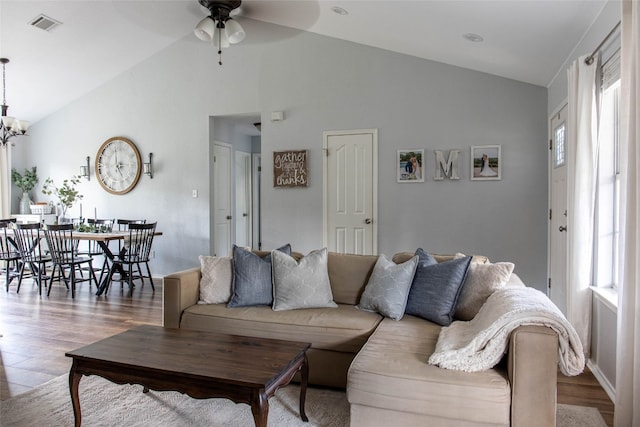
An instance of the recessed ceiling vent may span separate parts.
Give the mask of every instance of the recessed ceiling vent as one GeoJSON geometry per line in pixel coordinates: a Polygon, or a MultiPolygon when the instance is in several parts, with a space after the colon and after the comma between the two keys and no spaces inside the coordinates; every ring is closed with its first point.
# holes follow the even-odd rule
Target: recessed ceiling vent
{"type": "Polygon", "coordinates": [[[30,25],[46,31],[50,31],[54,28],[61,24],[61,22],[55,20],[42,14],[30,21],[30,25]]]}

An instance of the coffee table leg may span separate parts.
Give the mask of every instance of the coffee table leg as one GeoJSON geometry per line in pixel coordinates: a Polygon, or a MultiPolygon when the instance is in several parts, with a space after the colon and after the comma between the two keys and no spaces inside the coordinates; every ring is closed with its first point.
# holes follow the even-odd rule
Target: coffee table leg
{"type": "Polygon", "coordinates": [[[307,355],[305,353],[303,363],[300,369],[301,374],[300,395],[300,417],[304,422],[308,422],[308,417],[306,416],[305,409],[306,392],[307,388],[309,371],[307,355]]]}
{"type": "Polygon", "coordinates": [[[77,427],[81,427],[81,413],[79,397],[79,384],[82,374],[77,373],[75,369],[75,360],[69,375],[69,384],[72,403],[74,413],[75,425],[77,427]]]}
{"type": "Polygon", "coordinates": [[[264,391],[263,391],[255,396],[251,404],[251,409],[254,417],[255,427],[267,427],[267,424],[269,408],[268,399],[264,391]]]}

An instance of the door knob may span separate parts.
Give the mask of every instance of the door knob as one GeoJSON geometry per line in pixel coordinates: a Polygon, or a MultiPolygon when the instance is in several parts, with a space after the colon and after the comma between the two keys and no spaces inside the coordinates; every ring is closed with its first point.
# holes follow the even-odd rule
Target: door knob
{"type": "Polygon", "coordinates": [[[563,232],[567,230],[567,227],[565,226],[560,226],[558,230],[561,232],[563,232]]]}
{"type": "Polygon", "coordinates": [[[233,218],[231,217],[233,216],[230,215],[226,216],[227,221],[228,220],[231,220],[233,218]]]}
{"type": "Polygon", "coordinates": [[[370,224],[372,223],[372,219],[371,218],[367,218],[364,220],[365,224],[370,224]]]}

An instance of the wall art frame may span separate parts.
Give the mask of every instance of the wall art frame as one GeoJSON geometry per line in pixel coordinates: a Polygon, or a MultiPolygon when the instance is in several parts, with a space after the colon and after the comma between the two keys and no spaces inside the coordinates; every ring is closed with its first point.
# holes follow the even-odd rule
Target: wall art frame
{"type": "Polygon", "coordinates": [[[304,187],[308,187],[308,150],[290,150],[284,151],[273,152],[273,184],[274,188],[281,188],[304,187]]]}
{"type": "Polygon", "coordinates": [[[502,170],[503,168],[501,156],[501,145],[480,145],[478,146],[471,146],[470,167],[470,176],[471,180],[483,181],[494,180],[502,180],[502,170]]]}
{"type": "Polygon", "coordinates": [[[397,183],[421,183],[425,181],[425,164],[424,159],[425,149],[402,149],[397,150],[396,163],[396,167],[397,183]]]}

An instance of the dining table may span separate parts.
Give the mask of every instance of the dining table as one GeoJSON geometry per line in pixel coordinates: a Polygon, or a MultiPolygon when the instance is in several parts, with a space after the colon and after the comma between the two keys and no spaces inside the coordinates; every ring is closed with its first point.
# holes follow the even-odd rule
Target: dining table
{"type": "MultiPolygon", "coordinates": [[[[123,241],[129,238],[130,232],[128,231],[112,231],[106,232],[84,231],[73,231],[73,239],[81,241],[95,241],[103,251],[108,263],[113,263],[113,261],[118,254],[113,252],[109,246],[109,242],[121,240],[123,241]]],[[[99,296],[103,294],[109,284],[109,275],[106,275],[98,285],[98,289],[95,295],[99,296]]],[[[122,269],[121,265],[115,264],[115,271],[119,273],[122,278],[125,278],[127,273],[122,269]]],[[[155,231],[153,236],[160,236],[164,233],[160,231],[155,231]]],[[[13,236],[13,229],[7,229],[7,235],[13,236]]],[[[123,245],[120,251],[126,251],[126,247],[123,245]]]]}
{"type": "MultiPolygon", "coordinates": [[[[129,231],[91,232],[93,231],[73,231],[73,239],[83,241],[95,241],[99,245],[108,261],[112,263],[115,258],[118,254],[112,251],[109,246],[109,241],[126,240],[129,236],[129,231]]],[[[109,285],[109,275],[106,275],[98,286],[96,294],[98,296],[102,295],[109,285]]],[[[126,277],[126,272],[123,270],[121,265],[116,264],[115,268],[122,278],[126,277]]],[[[153,236],[161,236],[163,232],[159,231],[155,231],[153,236]]],[[[121,251],[126,251],[126,247],[122,246],[121,251]]]]}

